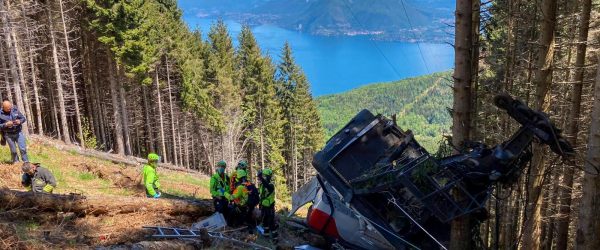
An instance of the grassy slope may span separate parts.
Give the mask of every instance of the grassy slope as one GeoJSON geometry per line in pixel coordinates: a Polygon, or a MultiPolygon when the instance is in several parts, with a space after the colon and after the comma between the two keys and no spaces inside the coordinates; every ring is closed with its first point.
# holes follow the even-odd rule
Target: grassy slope
{"type": "MultiPolygon", "coordinates": [[[[37,162],[50,169],[57,179],[59,184],[54,193],[77,193],[85,195],[93,195],[142,196],[145,194],[135,185],[141,182],[141,167],[134,167],[117,164],[104,160],[79,155],[74,152],[61,151],[37,139],[28,140],[28,150],[31,162],[37,162]],[[134,181],[124,187],[120,187],[111,180],[109,175],[119,172],[134,181]],[[102,178],[103,174],[109,177],[102,178]]],[[[210,198],[208,191],[209,178],[199,174],[193,174],[158,168],[161,183],[164,187],[164,191],[172,194],[198,198],[210,198]]],[[[19,165],[6,164],[11,155],[7,146],[0,148],[0,172],[4,176],[0,181],[0,187],[6,187],[14,189],[21,189],[20,184],[21,174],[19,165]]]]}
{"type": "MultiPolygon", "coordinates": [[[[194,216],[147,213],[143,208],[136,212],[124,214],[117,211],[102,216],[82,215],[39,211],[34,208],[23,208],[7,210],[0,203],[0,249],[80,249],[95,246],[105,246],[122,245],[130,247],[132,243],[146,240],[149,232],[141,227],[156,225],[161,226],[187,228],[200,219],[194,216]]],[[[53,172],[59,183],[54,193],[64,194],[75,193],[109,200],[115,197],[125,197],[133,199],[142,199],[150,206],[155,200],[146,198],[141,184],[141,166],[133,167],[95,158],[78,155],[75,151],[57,150],[54,145],[62,142],[36,137],[28,140],[28,150],[32,162],[39,162],[53,172]]],[[[183,172],[159,168],[159,177],[165,194],[188,198],[204,199],[210,198],[208,177],[201,174],[183,172]]],[[[21,177],[20,164],[7,164],[10,154],[7,146],[0,147],[0,189],[5,188],[24,191],[20,184],[21,177]]],[[[302,235],[290,230],[283,225],[280,232],[281,240],[279,244],[288,247],[307,243],[302,235]]],[[[268,245],[262,238],[235,231],[225,235],[236,239],[268,245]]],[[[240,249],[225,242],[216,242],[212,244],[212,249],[240,249]]]]}
{"type": "Polygon", "coordinates": [[[398,123],[401,128],[413,130],[418,141],[431,152],[435,151],[439,142],[442,138],[442,134],[448,133],[451,125],[451,118],[446,108],[452,106],[452,91],[449,84],[450,72],[443,72],[419,77],[406,79],[394,82],[372,84],[342,93],[317,97],[318,107],[327,139],[342,127],[357,113],[363,109],[368,109],[375,114],[379,113],[389,117],[393,114],[398,114],[398,123]]]}
{"type": "MultiPolygon", "coordinates": [[[[27,208],[4,211],[0,203],[0,249],[15,248],[37,249],[46,248],[80,248],[92,245],[109,245],[129,242],[142,239],[146,233],[140,228],[145,225],[188,226],[196,219],[183,216],[171,216],[163,214],[149,214],[142,211],[123,215],[118,213],[107,216],[89,216],[79,217],[66,213],[39,213],[34,208],[33,212],[27,208]]],[[[53,172],[59,184],[54,192],[62,194],[76,193],[88,196],[111,198],[117,196],[138,197],[145,200],[144,190],[139,184],[141,167],[130,167],[94,158],[81,156],[69,151],[61,151],[49,145],[47,140],[32,139],[28,140],[28,150],[32,162],[39,162],[53,172]],[[112,179],[116,176],[125,177],[117,182],[112,179]]],[[[191,198],[209,198],[208,186],[209,180],[206,176],[164,169],[158,169],[164,193],[191,198]]],[[[20,164],[11,165],[5,162],[11,157],[7,146],[2,146],[0,150],[0,188],[23,190],[20,184],[21,177],[20,164]]],[[[52,140],[51,143],[61,143],[52,140]]]]}

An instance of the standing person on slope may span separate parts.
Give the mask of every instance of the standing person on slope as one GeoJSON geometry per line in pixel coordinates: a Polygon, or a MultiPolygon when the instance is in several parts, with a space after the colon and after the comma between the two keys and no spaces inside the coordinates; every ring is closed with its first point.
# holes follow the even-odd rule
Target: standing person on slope
{"type": "Polygon", "coordinates": [[[253,207],[250,207],[252,202],[250,198],[250,192],[248,188],[250,184],[247,180],[247,175],[246,171],[242,169],[238,169],[236,172],[236,188],[232,192],[231,199],[234,204],[232,211],[234,225],[246,225],[249,233],[253,233],[255,227],[252,216],[253,207]]]}
{"type": "Polygon", "coordinates": [[[11,102],[7,100],[2,102],[2,109],[0,112],[0,131],[2,134],[2,142],[6,141],[8,143],[11,153],[11,161],[13,164],[19,161],[19,156],[17,152],[17,145],[21,156],[21,160],[24,162],[28,162],[27,152],[26,147],[26,140],[25,136],[22,132],[22,124],[27,121],[23,114],[21,114],[15,106],[13,106],[11,102]]]}
{"type": "Polygon", "coordinates": [[[230,188],[228,184],[228,176],[225,171],[226,167],[226,161],[219,161],[216,166],[216,173],[211,176],[210,183],[210,192],[213,199],[214,207],[215,211],[221,213],[230,225],[230,220],[228,210],[228,200],[232,198],[230,198],[230,188]]]}
{"type": "Polygon", "coordinates": [[[237,185],[236,184],[236,179],[237,171],[239,170],[243,170],[247,173],[248,164],[246,160],[240,160],[235,168],[235,169],[231,174],[229,183],[231,192],[232,191],[235,190],[237,185]]]}
{"type": "Polygon", "coordinates": [[[149,198],[159,198],[161,195],[160,188],[161,188],[160,184],[158,180],[158,176],[156,170],[157,165],[160,160],[160,156],[154,153],[150,153],[148,156],[148,163],[144,164],[142,172],[143,176],[143,183],[146,190],[146,196],[149,198]]]}
{"type": "Polygon", "coordinates": [[[262,218],[261,223],[264,230],[264,235],[270,236],[269,237],[274,240],[277,240],[277,236],[275,218],[275,187],[272,182],[273,172],[270,168],[266,168],[263,170],[258,172],[257,175],[260,183],[258,188],[260,200],[259,206],[261,213],[262,218]]]}

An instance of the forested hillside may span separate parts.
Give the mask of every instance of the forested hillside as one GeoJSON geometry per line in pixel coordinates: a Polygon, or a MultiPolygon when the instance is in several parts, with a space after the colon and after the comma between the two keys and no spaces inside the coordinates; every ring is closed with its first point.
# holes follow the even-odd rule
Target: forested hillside
{"type": "Polygon", "coordinates": [[[190,30],[183,21],[175,0],[117,1],[89,0],[0,0],[0,91],[2,98],[13,101],[29,120],[24,131],[62,139],[66,142],[123,155],[145,156],[150,152],[159,152],[163,161],[209,173],[216,162],[224,158],[231,167],[240,159],[248,159],[252,170],[263,167],[275,168],[282,196],[286,195],[284,183],[294,190],[307,176],[313,152],[320,146],[322,139],[319,120],[306,78],[294,61],[290,44],[283,44],[278,65],[262,52],[249,28],[245,26],[239,37],[231,38],[224,22],[217,22],[207,31],[190,30]],[[240,46],[235,48],[231,39],[238,39],[240,46]]]}
{"type": "Polygon", "coordinates": [[[226,18],[253,25],[262,24],[270,24],[285,28],[309,33],[317,35],[372,35],[379,39],[407,41],[447,42],[451,40],[449,23],[452,23],[452,13],[453,1],[443,0],[400,0],[355,0],[351,1],[343,0],[247,0],[243,1],[229,0],[182,0],[181,3],[189,10],[186,14],[219,18],[226,18]]]}
{"type": "Polygon", "coordinates": [[[396,113],[398,125],[405,130],[409,129],[413,131],[418,142],[434,154],[443,138],[444,133],[448,136],[452,122],[448,108],[452,106],[451,72],[443,72],[419,77],[406,79],[395,82],[372,84],[339,94],[321,96],[316,99],[323,126],[325,130],[326,138],[329,138],[347,123],[356,114],[363,109],[368,109],[375,114],[379,113],[389,117],[396,113]]]}
{"type": "Polygon", "coordinates": [[[542,145],[535,143],[531,150],[532,157],[528,167],[521,172],[521,177],[514,185],[498,187],[488,205],[490,219],[480,224],[474,216],[463,216],[453,221],[450,249],[473,249],[482,244],[484,248],[503,249],[600,249],[600,218],[598,211],[600,196],[600,146],[599,126],[600,116],[600,69],[598,64],[600,31],[600,0],[482,1],[464,0],[457,1],[455,31],[455,57],[452,143],[461,151],[469,141],[485,141],[489,146],[504,141],[517,130],[519,124],[492,105],[494,96],[500,93],[505,92],[522,100],[533,109],[548,113],[556,126],[563,129],[563,134],[577,150],[577,156],[561,158],[542,145]]]}

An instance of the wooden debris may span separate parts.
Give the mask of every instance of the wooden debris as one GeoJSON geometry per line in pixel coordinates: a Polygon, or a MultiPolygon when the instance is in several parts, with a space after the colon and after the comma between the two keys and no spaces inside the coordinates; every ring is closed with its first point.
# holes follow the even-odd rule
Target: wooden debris
{"type": "MultiPolygon", "coordinates": [[[[142,158],[131,156],[126,156],[99,151],[90,149],[86,149],[75,145],[71,145],[65,144],[59,141],[55,141],[49,140],[45,137],[43,137],[36,135],[31,135],[30,139],[36,140],[36,142],[44,144],[48,146],[54,147],[62,151],[67,151],[76,153],[82,155],[100,159],[110,161],[116,164],[122,164],[130,166],[139,166],[142,164],[147,163],[147,160],[142,158]]],[[[160,166],[167,169],[191,173],[197,173],[199,172],[169,164],[163,163],[160,166]]]]}
{"type": "Polygon", "coordinates": [[[190,215],[194,217],[206,216],[213,213],[213,209],[212,202],[207,200],[194,201],[181,199],[158,199],[131,197],[112,197],[107,199],[107,197],[87,197],[80,195],[72,194],[68,195],[50,194],[35,194],[31,192],[25,192],[6,189],[0,189],[0,209],[5,210],[35,207],[41,211],[73,212],[80,215],[88,215],[123,214],[138,212],[166,213],[173,216],[180,215],[190,215]]]}

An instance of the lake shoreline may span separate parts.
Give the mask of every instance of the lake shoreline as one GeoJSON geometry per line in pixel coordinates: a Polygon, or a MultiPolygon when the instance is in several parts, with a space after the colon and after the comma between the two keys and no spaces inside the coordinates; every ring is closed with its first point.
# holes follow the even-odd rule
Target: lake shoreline
{"type": "MultiPolygon", "coordinates": [[[[311,89],[313,96],[320,96],[342,92],[372,83],[381,82],[388,82],[450,70],[454,65],[454,50],[450,45],[442,43],[380,41],[371,39],[366,35],[344,36],[319,36],[291,30],[271,25],[250,26],[263,54],[270,56],[274,62],[279,62],[282,46],[287,40],[291,45],[297,63],[303,70],[311,84],[311,89]]],[[[202,18],[191,16],[185,16],[188,27],[199,27],[205,40],[211,26],[218,19],[202,18]]],[[[236,48],[238,44],[237,38],[241,29],[242,25],[234,20],[224,19],[236,48]]]]}

